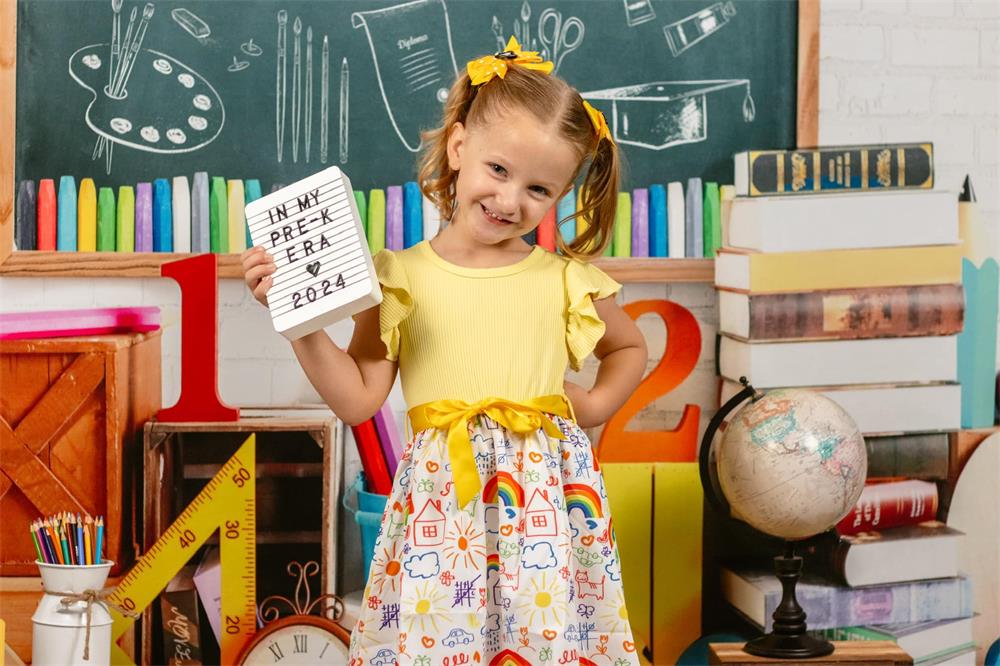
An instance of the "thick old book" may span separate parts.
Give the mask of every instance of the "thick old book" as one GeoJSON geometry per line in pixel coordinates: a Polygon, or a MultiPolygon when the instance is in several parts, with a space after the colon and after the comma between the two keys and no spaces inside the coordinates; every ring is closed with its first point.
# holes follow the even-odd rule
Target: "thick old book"
{"type": "MultiPolygon", "coordinates": [[[[877,482],[867,482],[854,508],[836,525],[837,532],[842,536],[849,536],[871,531],[882,531],[892,528],[918,524],[935,519],[938,508],[938,495],[936,483],[912,479],[877,482]]],[[[869,479],[874,478],[869,474],[869,479]]]]}
{"type": "MultiPolygon", "coordinates": [[[[868,384],[837,386],[809,386],[811,390],[818,391],[838,404],[852,417],[865,437],[881,434],[955,430],[959,428],[961,407],[961,387],[956,381],[912,384],[868,384]]],[[[723,380],[720,405],[743,388],[737,381],[723,380]]],[[[912,476],[902,472],[875,474],[870,471],[868,476],[912,476]]],[[[947,442],[944,446],[944,476],[938,478],[947,478],[947,442]]]]}
{"type": "Polygon", "coordinates": [[[964,300],[962,284],[940,284],[915,286],[843,289],[777,294],[751,294],[719,290],[719,323],[721,332],[746,340],[838,339],[946,335],[958,334],[963,328],[964,300]]]}
{"type": "MultiPolygon", "coordinates": [[[[958,552],[966,534],[932,519],[919,524],[842,536],[832,529],[796,544],[795,553],[803,558],[803,577],[855,587],[955,577],[960,575],[958,552]]],[[[772,565],[774,556],[781,553],[784,545],[782,540],[763,534],[736,520],[730,520],[726,529],[729,546],[726,563],[765,570],[772,565]]]]}
{"type": "Polygon", "coordinates": [[[899,434],[865,437],[868,462],[868,476],[873,477],[905,477],[925,480],[942,481],[948,479],[949,469],[949,432],[924,432],[922,433],[899,434]]]}
{"type": "Polygon", "coordinates": [[[893,641],[911,656],[916,664],[924,666],[930,663],[938,663],[939,659],[965,653],[975,646],[972,628],[972,618],[961,619],[844,627],[822,630],[816,633],[828,640],[841,641],[893,641]]]}
{"type": "Polygon", "coordinates": [[[958,242],[958,204],[953,193],[941,190],[843,195],[819,195],[807,198],[771,197],[752,198],[740,197],[733,200],[730,216],[729,242],[731,246],[767,252],[782,252],[910,246],[944,245],[958,242]]]}
{"type": "Polygon", "coordinates": [[[746,151],[734,155],[735,185],[739,196],[788,195],[866,190],[916,189],[931,189],[934,183],[933,144],[929,143],[883,144],[820,147],[815,149],[746,151]]]}
{"type": "Polygon", "coordinates": [[[845,340],[750,343],[722,335],[719,347],[719,371],[722,376],[733,381],[745,376],[758,388],[830,386],[865,384],[955,382],[957,372],[957,353],[956,336],[946,336],[845,340]]]}
{"type": "Polygon", "coordinates": [[[961,283],[962,279],[961,246],[957,245],[771,253],[756,252],[727,247],[720,249],[715,262],[715,287],[754,293],[781,293],[820,290],[961,283]]]}
{"type": "MultiPolygon", "coordinates": [[[[892,584],[852,588],[806,577],[797,582],[796,599],[806,612],[808,627],[814,630],[845,626],[953,619],[973,616],[973,592],[971,579],[962,576],[944,579],[918,580],[892,584]]],[[[737,570],[721,568],[721,582],[723,595],[728,602],[762,630],[771,631],[773,622],[772,615],[782,596],[782,585],[771,569],[737,570]]]]}

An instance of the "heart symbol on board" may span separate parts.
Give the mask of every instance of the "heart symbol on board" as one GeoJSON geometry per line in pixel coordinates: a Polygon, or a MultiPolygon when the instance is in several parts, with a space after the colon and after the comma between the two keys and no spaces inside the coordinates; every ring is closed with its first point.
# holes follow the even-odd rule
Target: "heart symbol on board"
{"type": "Polygon", "coordinates": [[[429,648],[433,647],[436,642],[434,638],[427,636],[422,636],[422,643],[425,648],[429,648]]]}
{"type": "Polygon", "coordinates": [[[593,544],[594,540],[594,536],[592,535],[582,536],[581,540],[583,544],[584,545],[589,547],[589,546],[593,544]]]}
{"type": "Polygon", "coordinates": [[[536,452],[529,452],[529,458],[532,462],[537,463],[541,462],[542,458],[543,458],[541,454],[536,452]]]}
{"type": "Polygon", "coordinates": [[[545,629],[543,633],[544,638],[550,641],[555,639],[557,635],[557,631],[545,629]]]}
{"type": "Polygon", "coordinates": [[[623,647],[625,651],[630,653],[635,651],[635,646],[633,642],[629,641],[623,641],[623,647]]]}
{"type": "Polygon", "coordinates": [[[318,260],[307,265],[306,269],[309,273],[315,277],[318,273],[320,269],[320,263],[318,260]]]}
{"type": "Polygon", "coordinates": [[[562,456],[564,460],[568,460],[570,456],[570,452],[568,450],[564,450],[562,453],[562,456]]]}
{"type": "Polygon", "coordinates": [[[429,472],[433,473],[439,470],[439,464],[433,461],[428,461],[426,464],[426,468],[429,472]]]}
{"type": "Polygon", "coordinates": [[[500,531],[503,536],[509,536],[512,534],[513,528],[511,525],[504,525],[500,527],[500,531]]]}

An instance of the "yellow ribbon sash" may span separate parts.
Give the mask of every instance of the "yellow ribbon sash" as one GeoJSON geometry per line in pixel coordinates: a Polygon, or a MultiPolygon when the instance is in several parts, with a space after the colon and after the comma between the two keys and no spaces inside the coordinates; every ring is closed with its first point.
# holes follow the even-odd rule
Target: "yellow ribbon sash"
{"type": "Polygon", "coordinates": [[[546,414],[553,414],[566,418],[572,418],[572,409],[564,395],[548,395],[521,402],[516,402],[499,398],[488,398],[473,404],[456,400],[439,400],[414,407],[408,413],[415,432],[433,428],[447,431],[447,448],[459,507],[463,508],[480,492],[482,485],[474,458],[473,447],[468,435],[468,425],[471,419],[480,414],[486,415],[510,431],[524,435],[543,429],[548,436],[562,440],[563,434],[546,414]]]}

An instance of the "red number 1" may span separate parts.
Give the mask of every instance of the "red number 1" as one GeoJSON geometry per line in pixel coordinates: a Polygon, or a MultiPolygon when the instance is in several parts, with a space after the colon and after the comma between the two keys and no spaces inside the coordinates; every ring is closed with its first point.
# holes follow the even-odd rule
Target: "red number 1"
{"type": "Polygon", "coordinates": [[[217,315],[218,286],[217,277],[217,257],[213,254],[203,254],[181,260],[165,263],[161,267],[161,276],[172,278],[180,285],[181,294],[181,390],[178,402],[171,407],[159,411],[156,419],[162,422],[178,422],[235,421],[239,419],[239,410],[223,403],[218,393],[218,369],[217,346],[218,338],[217,315]]]}
{"type": "Polygon", "coordinates": [[[643,407],[680,385],[690,374],[697,362],[701,347],[701,336],[697,321],[690,311],[676,303],[664,300],[634,301],[623,306],[624,311],[634,320],[647,313],[654,313],[662,319],[667,329],[667,343],[660,361],[620,410],[611,417],[602,432],[597,449],[599,462],[693,462],[697,460],[697,443],[700,409],[697,405],[686,405],[678,427],[669,431],[626,431],[626,425],[643,407]]]}

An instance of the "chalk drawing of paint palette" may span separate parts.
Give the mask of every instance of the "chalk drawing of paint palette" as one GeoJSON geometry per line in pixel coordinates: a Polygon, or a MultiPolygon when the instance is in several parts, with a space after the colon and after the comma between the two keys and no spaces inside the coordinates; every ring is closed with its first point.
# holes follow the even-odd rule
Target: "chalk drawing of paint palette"
{"type": "Polygon", "coordinates": [[[85,113],[87,124],[94,132],[110,141],[143,151],[159,153],[179,153],[193,151],[210,143],[220,132],[226,119],[223,101],[211,84],[195,71],[169,55],[150,49],[138,49],[134,55],[134,63],[109,73],[109,43],[87,45],[73,53],[69,60],[69,74],[83,87],[95,94],[85,113]]]}
{"type": "Polygon", "coordinates": [[[382,303],[382,295],[349,178],[337,167],[330,167],[248,204],[245,209],[246,219],[254,246],[262,246],[275,258],[274,282],[267,297],[275,329],[291,341],[382,303]]]}

